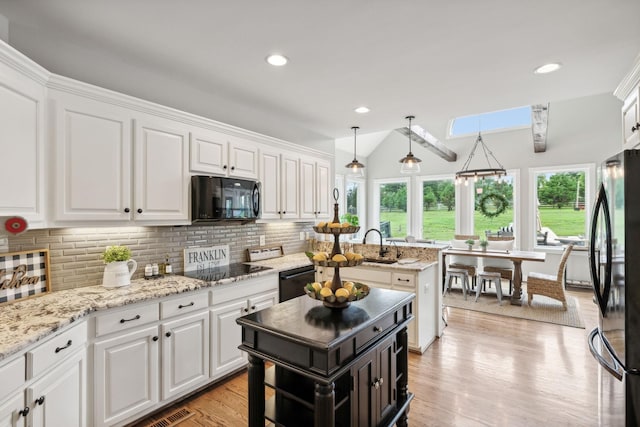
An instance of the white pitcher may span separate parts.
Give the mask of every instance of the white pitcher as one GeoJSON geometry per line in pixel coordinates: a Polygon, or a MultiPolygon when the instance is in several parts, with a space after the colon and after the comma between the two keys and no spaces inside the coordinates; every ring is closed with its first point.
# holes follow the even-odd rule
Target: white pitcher
{"type": "Polygon", "coordinates": [[[137,268],[137,262],[132,259],[125,261],[117,261],[106,264],[103,276],[103,287],[120,287],[130,285],[131,281],[130,280],[137,268]]]}

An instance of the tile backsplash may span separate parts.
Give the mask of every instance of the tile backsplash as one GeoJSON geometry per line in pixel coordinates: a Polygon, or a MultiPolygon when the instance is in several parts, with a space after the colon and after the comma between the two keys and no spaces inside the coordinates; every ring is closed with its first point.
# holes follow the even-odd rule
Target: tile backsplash
{"type": "Polygon", "coordinates": [[[260,235],[265,235],[266,245],[282,245],[286,254],[305,251],[307,242],[300,239],[300,232],[308,232],[313,237],[312,223],[255,223],[239,225],[225,223],[218,225],[130,227],[90,228],[65,228],[30,230],[16,237],[9,237],[9,251],[14,252],[49,248],[50,256],[51,291],[53,291],[101,284],[104,267],[101,255],[106,247],[112,245],[126,245],[132,250],[132,258],[138,262],[138,268],[133,278],[143,278],[145,263],[163,262],[167,254],[175,273],[181,273],[183,269],[183,249],[187,247],[209,246],[229,244],[231,263],[247,261],[246,248],[259,246],[260,235]]]}

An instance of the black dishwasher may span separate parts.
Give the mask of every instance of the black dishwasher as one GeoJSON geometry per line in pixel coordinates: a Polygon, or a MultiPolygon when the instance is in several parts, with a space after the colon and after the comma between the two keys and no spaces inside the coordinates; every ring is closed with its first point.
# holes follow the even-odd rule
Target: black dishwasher
{"type": "Polygon", "coordinates": [[[305,295],[304,286],[315,281],[315,269],[314,264],[302,267],[279,272],[279,302],[286,301],[300,296],[305,295]]]}

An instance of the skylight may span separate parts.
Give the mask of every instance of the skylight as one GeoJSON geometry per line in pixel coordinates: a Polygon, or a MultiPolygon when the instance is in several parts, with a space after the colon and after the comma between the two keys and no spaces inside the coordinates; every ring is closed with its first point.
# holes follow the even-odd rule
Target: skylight
{"type": "Polygon", "coordinates": [[[481,132],[492,131],[501,131],[522,128],[531,126],[531,106],[521,107],[503,110],[456,118],[450,122],[449,133],[449,137],[457,137],[477,134],[480,130],[481,132]]]}

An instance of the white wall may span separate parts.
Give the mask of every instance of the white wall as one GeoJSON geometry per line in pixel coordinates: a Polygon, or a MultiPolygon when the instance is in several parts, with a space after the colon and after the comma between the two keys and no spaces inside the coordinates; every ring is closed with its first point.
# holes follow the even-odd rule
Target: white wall
{"type": "MultiPolygon", "coordinates": [[[[545,153],[534,153],[531,129],[497,133],[483,133],[483,140],[506,170],[519,170],[520,184],[517,190],[520,195],[521,206],[519,224],[522,229],[520,245],[521,249],[533,249],[532,215],[534,211],[530,197],[529,168],[548,166],[582,164],[597,164],[622,149],[621,123],[620,114],[622,103],[611,94],[600,94],[551,104],[549,110],[547,148],[545,153]]],[[[408,152],[408,138],[393,131],[367,159],[368,177],[368,193],[373,194],[373,179],[400,177],[398,160],[408,152]]],[[[449,140],[445,141],[446,145],[459,155],[456,162],[447,162],[420,145],[412,143],[413,154],[422,159],[422,175],[432,175],[449,174],[453,177],[455,171],[461,169],[468,156],[476,136],[449,140]]],[[[472,164],[483,159],[477,167],[485,167],[483,156],[476,155],[472,164]]],[[[371,218],[375,207],[368,205],[368,217],[371,218]]],[[[593,194],[595,190],[595,181],[589,190],[593,194]]]]}

